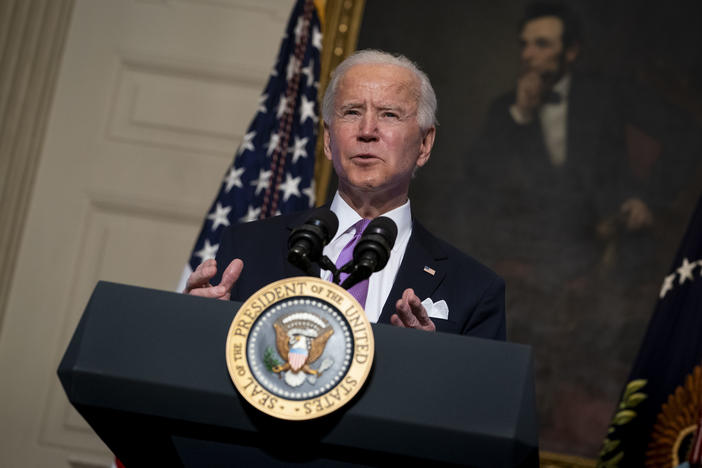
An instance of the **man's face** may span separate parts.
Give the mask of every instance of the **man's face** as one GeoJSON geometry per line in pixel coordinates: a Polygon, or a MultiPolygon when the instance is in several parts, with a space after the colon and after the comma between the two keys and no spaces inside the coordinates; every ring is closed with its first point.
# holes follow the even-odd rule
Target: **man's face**
{"type": "Polygon", "coordinates": [[[324,138],[325,156],[331,160],[339,180],[340,193],[357,196],[366,193],[380,194],[385,201],[406,198],[413,171],[428,161],[435,134],[434,126],[426,131],[421,131],[417,122],[418,92],[418,80],[410,70],[399,66],[376,64],[365,64],[351,67],[340,80],[335,97],[333,118],[329,125],[325,125],[324,138]]]}
{"type": "Polygon", "coordinates": [[[523,73],[536,72],[546,79],[557,81],[566,71],[569,66],[576,58],[578,51],[575,46],[565,50],[562,43],[563,24],[560,18],[553,16],[545,16],[528,21],[524,26],[520,36],[522,69],[523,73]]]}

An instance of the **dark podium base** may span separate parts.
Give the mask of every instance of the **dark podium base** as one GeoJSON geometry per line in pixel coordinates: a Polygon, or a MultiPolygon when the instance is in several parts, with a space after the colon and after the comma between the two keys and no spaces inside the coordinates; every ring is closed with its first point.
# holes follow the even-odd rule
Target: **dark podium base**
{"type": "Polygon", "coordinates": [[[310,465],[315,466],[438,466],[465,465],[479,467],[538,466],[538,443],[530,347],[439,333],[433,334],[381,325],[373,325],[376,346],[374,368],[362,392],[346,407],[318,420],[298,422],[280,421],[257,411],[240,398],[229,377],[224,354],[227,331],[239,304],[102,282],[96,288],[58,370],[69,400],[128,468],[143,466],[170,466],[205,467],[310,465]]]}

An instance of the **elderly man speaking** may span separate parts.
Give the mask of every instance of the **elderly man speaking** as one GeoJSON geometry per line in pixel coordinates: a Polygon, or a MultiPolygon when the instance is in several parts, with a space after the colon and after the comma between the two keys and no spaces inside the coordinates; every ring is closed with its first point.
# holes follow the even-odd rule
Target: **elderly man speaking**
{"type": "MultiPolygon", "coordinates": [[[[363,287],[362,303],[369,321],[432,331],[441,331],[495,339],[505,339],[504,282],[500,277],[470,257],[432,235],[412,216],[408,192],[414,172],[428,163],[436,134],[436,96],[427,76],[407,58],[373,50],[363,50],[352,55],[339,65],[333,75],[323,102],[324,150],[338,177],[338,190],[330,206],[339,220],[339,230],[324,249],[324,254],[336,263],[346,245],[365,228],[369,221],[381,215],[391,218],[397,225],[398,233],[389,261],[384,269],[372,274],[363,287]]],[[[199,296],[243,301],[260,288],[273,281],[305,274],[286,261],[287,241],[291,228],[306,221],[309,211],[232,226],[224,232],[216,259],[203,262],[189,277],[185,292],[199,296]]],[[[321,272],[323,279],[332,276],[327,272],[321,272]]]]}

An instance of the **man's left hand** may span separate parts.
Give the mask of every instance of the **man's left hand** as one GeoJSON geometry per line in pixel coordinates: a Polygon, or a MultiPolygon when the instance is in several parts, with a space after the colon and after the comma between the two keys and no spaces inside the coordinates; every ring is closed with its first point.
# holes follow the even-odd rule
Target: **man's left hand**
{"type": "Polygon", "coordinates": [[[623,216],[626,229],[630,231],[637,231],[646,228],[651,227],[653,223],[653,216],[646,203],[638,198],[632,197],[622,203],[620,210],[622,216],[623,216]]]}
{"type": "Polygon", "coordinates": [[[404,292],[402,296],[396,303],[396,313],[391,316],[390,320],[392,324],[399,327],[414,328],[426,331],[435,331],[436,327],[428,315],[426,310],[419,299],[411,288],[407,288],[404,292]]]}

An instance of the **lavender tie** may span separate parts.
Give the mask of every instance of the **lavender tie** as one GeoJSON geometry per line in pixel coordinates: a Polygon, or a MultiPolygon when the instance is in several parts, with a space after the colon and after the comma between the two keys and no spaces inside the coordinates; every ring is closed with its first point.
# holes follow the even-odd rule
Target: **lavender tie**
{"type": "MultiPolygon", "coordinates": [[[[353,256],[353,251],[361,235],[371,220],[369,219],[363,219],[354,224],[356,231],[353,237],[342,250],[336,262],[336,267],[340,268],[350,261],[353,256]]],[[[368,290],[369,279],[366,279],[350,287],[348,290],[361,305],[364,308],[368,290]]],[[[350,275],[346,273],[341,273],[340,277],[341,283],[350,275]]]]}

